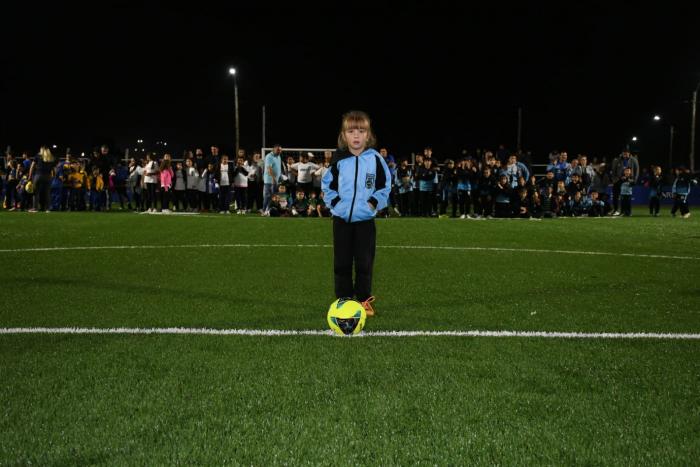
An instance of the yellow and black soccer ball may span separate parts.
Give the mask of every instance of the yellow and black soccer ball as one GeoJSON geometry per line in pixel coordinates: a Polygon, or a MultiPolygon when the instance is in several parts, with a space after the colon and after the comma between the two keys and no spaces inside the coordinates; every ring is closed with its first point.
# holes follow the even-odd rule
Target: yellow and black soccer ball
{"type": "Polygon", "coordinates": [[[343,335],[355,335],[360,333],[365,325],[366,317],[366,312],[363,306],[356,300],[339,298],[331,304],[327,314],[327,321],[329,326],[336,334],[343,335]]]}

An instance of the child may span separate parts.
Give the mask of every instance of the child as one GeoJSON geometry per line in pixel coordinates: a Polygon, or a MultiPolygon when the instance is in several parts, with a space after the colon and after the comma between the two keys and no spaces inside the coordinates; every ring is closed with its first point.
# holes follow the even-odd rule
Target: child
{"type": "Polygon", "coordinates": [[[573,217],[579,217],[586,214],[586,204],[583,199],[581,191],[576,191],[573,196],[568,203],[568,214],[573,217]]]}
{"type": "Polygon", "coordinates": [[[215,209],[218,205],[220,186],[218,181],[215,176],[216,169],[214,162],[209,162],[199,174],[198,185],[198,197],[199,203],[197,207],[201,212],[209,212],[209,209],[215,209]]]}
{"type": "Polygon", "coordinates": [[[507,218],[511,217],[511,202],[512,188],[510,184],[508,176],[505,174],[501,174],[494,190],[495,198],[495,214],[497,218],[507,218]]]}
{"type": "Polygon", "coordinates": [[[307,213],[307,217],[319,217],[317,209],[319,205],[319,201],[318,197],[314,191],[312,191],[309,198],[308,203],[307,213]]]}
{"type": "Polygon", "coordinates": [[[622,177],[615,183],[619,188],[621,209],[622,215],[626,217],[631,216],[632,189],[634,182],[632,175],[632,171],[630,167],[624,169],[622,177]]]}
{"type": "Polygon", "coordinates": [[[676,178],[672,187],[672,195],[674,199],[674,204],[671,213],[674,218],[679,207],[683,218],[689,218],[690,214],[687,200],[690,193],[691,186],[697,184],[697,180],[691,178],[689,171],[683,167],[680,167],[675,170],[676,174],[676,178]]]}
{"type": "Polygon", "coordinates": [[[432,159],[426,158],[423,162],[423,166],[418,168],[417,174],[419,193],[419,215],[423,217],[430,217],[432,213],[432,208],[434,196],[434,191],[433,187],[435,183],[436,172],[432,165],[432,159]]]}
{"type": "Polygon", "coordinates": [[[215,176],[219,184],[219,214],[230,214],[230,202],[231,188],[234,182],[234,169],[233,164],[230,163],[227,155],[222,155],[221,162],[218,167],[218,171],[215,176]]]}
{"type": "Polygon", "coordinates": [[[237,214],[245,214],[247,205],[248,176],[251,169],[245,161],[244,157],[238,157],[234,171],[234,192],[236,203],[237,214]]]}
{"type": "MultiPolygon", "coordinates": [[[[142,194],[142,190],[143,168],[141,167],[140,160],[138,163],[135,158],[131,158],[129,165],[128,185],[131,193],[131,196],[134,202],[134,209],[138,212],[143,210],[142,194]]],[[[132,207],[130,200],[128,207],[131,211],[132,207]]]]}
{"type": "Polygon", "coordinates": [[[90,193],[90,210],[101,211],[101,208],[105,205],[103,196],[105,189],[103,177],[99,167],[94,166],[92,171],[92,175],[88,180],[88,189],[90,193]]]}
{"type": "Polygon", "coordinates": [[[170,213],[170,201],[172,189],[173,173],[171,166],[171,159],[169,154],[165,154],[159,170],[160,176],[160,183],[161,205],[160,212],[166,213],[170,213]]]}
{"type": "Polygon", "coordinates": [[[532,218],[540,219],[542,216],[542,204],[540,195],[538,191],[534,191],[531,195],[530,212],[532,218]]]}
{"type": "Polygon", "coordinates": [[[127,181],[129,173],[127,168],[119,160],[114,170],[115,172],[115,191],[120,203],[121,210],[124,210],[124,200],[127,200],[127,204],[129,200],[127,193],[127,181]]]}
{"type": "MultiPolygon", "coordinates": [[[[307,217],[309,208],[309,203],[305,196],[303,189],[299,189],[296,194],[297,195],[292,210],[292,215],[296,217],[307,217]]],[[[313,193],[313,191],[310,192],[313,193]]]]}
{"type": "Polygon", "coordinates": [[[397,171],[398,196],[399,202],[399,209],[400,215],[407,216],[411,213],[411,200],[413,188],[413,171],[408,165],[408,160],[404,159],[400,162],[400,166],[397,171]]]}
{"type": "Polygon", "coordinates": [[[446,215],[448,202],[451,204],[451,217],[456,219],[457,215],[456,215],[458,206],[457,195],[458,175],[458,171],[453,160],[447,159],[445,163],[446,164],[440,185],[441,186],[440,213],[441,216],[446,215]]]}
{"type": "Polygon", "coordinates": [[[599,193],[596,191],[591,191],[588,198],[584,199],[583,205],[584,207],[584,213],[591,217],[600,217],[604,215],[606,211],[605,207],[605,203],[599,199],[599,193]]]}
{"type": "Polygon", "coordinates": [[[192,159],[188,158],[185,162],[186,184],[186,196],[189,207],[188,211],[192,212],[197,210],[199,207],[199,187],[200,177],[192,159]]]}
{"type": "Polygon", "coordinates": [[[84,167],[81,163],[75,162],[72,165],[72,169],[69,178],[71,183],[70,198],[70,207],[71,211],[85,211],[85,191],[88,181],[84,167]]]}
{"type": "Polygon", "coordinates": [[[279,200],[279,195],[277,194],[273,194],[271,198],[271,199],[269,207],[269,216],[272,217],[280,217],[281,214],[281,210],[279,200]]]}
{"type": "Polygon", "coordinates": [[[186,183],[187,175],[182,162],[176,162],[176,169],[174,174],[174,178],[173,195],[174,193],[173,208],[176,211],[183,211],[187,208],[186,193],[186,183]]]}
{"type": "Polygon", "coordinates": [[[158,185],[159,170],[157,161],[153,159],[150,153],[146,153],[146,164],[144,168],[144,185],[146,188],[146,206],[149,212],[155,212],[156,202],[156,189],[158,185]]]}
{"type": "Polygon", "coordinates": [[[279,190],[277,194],[279,206],[278,212],[278,216],[285,216],[285,217],[289,215],[292,202],[291,198],[287,192],[287,187],[285,183],[283,183],[278,186],[278,190],[279,190]]]}
{"type": "Polygon", "coordinates": [[[663,187],[662,170],[660,166],[653,166],[653,172],[650,176],[647,182],[649,190],[649,211],[651,216],[658,217],[660,208],[660,200],[662,196],[663,187]]]}
{"type": "Polygon", "coordinates": [[[16,189],[18,184],[17,171],[17,164],[14,160],[10,160],[8,163],[5,175],[6,190],[5,193],[5,205],[10,211],[14,211],[18,207],[17,198],[18,200],[16,189]]]}
{"type": "Polygon", "coordinates": [[[519,188],[513,204],[513,216],[521,218],[528,218],[532,217],[531,212],[531,201],[528,195],[527,188],[519,188]]]}
{"type": "Polygon", "coordinates": [[[479,206],[476,212],[476,218],[486,217],[491,218],[493,211],[493,192],[496,182],[494,177],[492,174],[492,170],[488,165],[483,168],[482,174],[478,182],[479,206]]]}
{"type": "Polygon", "coordinates": [[[542,217],[547,218],[556,218],[559,211],[559,207],[556,196],[554,193],[554,185],[547,185],[545,193],[542,198],[541,205],[542,217]]]}
{"type": "Polygon", "coordinates": [[[316,211],[319,217],[331,217],[330,208],[326,204],[324,200],[325,194],[322,190],[317,200],[316,211]]]}
{"type": "Polygon", "coordinates": [[[337,298],[354,297],[361,302],[369,317],[374,316],[375,312],[371,304],[375,299],[371,293],[373,265],[376,245],[376,230],[374,218],[377,211],[386,208],[391,187],[389,169],[383,157],[373,148],[375,141],[369,116],[362,111],[351,111],[343,116],[341,128],[338,138],[339,150],[334,161],[322,181],[322,189],[325,194],[325,201],[330,205],[333,218],[335,293],[337,298]],[[356,270],[355,282],[353,286],[353,262],[356,270]]]}

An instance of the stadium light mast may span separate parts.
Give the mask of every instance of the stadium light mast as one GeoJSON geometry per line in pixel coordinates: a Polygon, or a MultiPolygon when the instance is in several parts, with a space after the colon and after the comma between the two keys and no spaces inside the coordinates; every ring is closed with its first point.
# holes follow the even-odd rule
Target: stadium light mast
{"type": "Polygon", "coordinates": [[[696,122],[696,110],[697,104],[698,90],[700,90],[700,83],[699,81],[693,93],[691,104],[692,103],[691,129],[690,140],[690,144],[689,165],[690,171],[694,173],[695,169],[695,144],[696,122]]]}
{"type": "Polygon", "coordinates": [[[229,75],[233,76],[234,82],[234,88],[235,110],[235,140],[236,158],[238,153],[240,145],[239,140],[239,114],[238,95],[238,91],[236,69],[232,66],[229,70],[229,75]]]}
{"type": "MultiPolygon", "coordinates": [[[[670,129],[669,148],[668,157],[669,169],[673,169],[673,142],[674,138],[675,128],[673,124],[669,124],[670,129]]],[[[660,115],[657,114],[653,116],[653,121],[658,122],[662,120],[660,115]]]]}

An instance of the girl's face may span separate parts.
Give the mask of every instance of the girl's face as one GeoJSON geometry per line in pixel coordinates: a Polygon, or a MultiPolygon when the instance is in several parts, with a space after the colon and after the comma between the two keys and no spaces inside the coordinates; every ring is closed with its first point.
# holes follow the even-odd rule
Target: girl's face
{"type": "Polygon", "coordinates": [[[367,128],[362,128],[357,127],[353,128],[350,128],[344,131],[343,134],[345,140],[348,146],[351,151],[361,151],[365,149],[367,145],[369,138],[369,134],[367,128]]]}
{"type": "Polygon", "coordinates": [[[191,159],[187,159],[186,162],[186,166],[189,167],[187,168],[192,167],[192,161],[191,159]]]}

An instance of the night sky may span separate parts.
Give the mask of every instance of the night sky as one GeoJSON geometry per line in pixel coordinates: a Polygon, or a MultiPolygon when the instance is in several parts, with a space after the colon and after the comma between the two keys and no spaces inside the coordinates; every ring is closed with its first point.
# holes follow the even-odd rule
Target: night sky
{"type": "Polygon", "coordinates": [[[227,68],[237,67],[242,148],[250,150],[261,147],[262,105],[267,107],[267,143],[280,142],[283,146],[334,147],[342,112],[352,109],[364,109],[372,116],[379,143],[401,158],[432,144],[437,157],[455,156],[465,149],[516,145],[517,107],[523,107],[523,146],[541,160],[554,148],[610,158],[634,135],[641,140],[636,147],[644,163],[667,161],[669,122],[676,124],[675,157],[687,163],[690,117],[689,99],[700,78],[700,8],[690,6],[683,9],[667,5],[610,7],[600,3],[554,8],[541,6],[437,7],[435,2],[387,7],[349,3],[331,8],[253,6],[253,2],[234,2],[225,7],[190,1],[187,7],[111,2],[86,7],[38,6],[26,1],[24,7],[1,5],[3,46],[1,72],[0,145],[35,151],[41,143],[72,147],[75,153],[107,141],[123,150],[143,137],[148,145],[164,139],[178,156],[185,147],[234,146],[234,85],[227,68]],[[655,112],[664,116],[662,123],[651,123],[655,112]]]}

